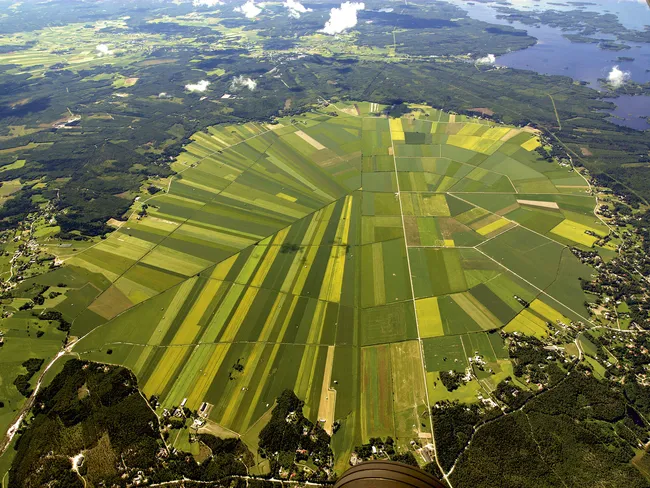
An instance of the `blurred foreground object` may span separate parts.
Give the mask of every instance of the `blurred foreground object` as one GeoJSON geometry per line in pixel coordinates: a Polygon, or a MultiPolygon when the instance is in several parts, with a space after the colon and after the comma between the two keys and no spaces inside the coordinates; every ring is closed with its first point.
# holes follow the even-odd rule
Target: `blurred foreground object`
{"type": "Polygon", "coordinates": [[[400,463],[388,461],[367,461],[353,467],[344,473],[335,484],[335,488],[405,488],[409,487],[416,488],[444,488],[443,484],[430,474],[416,467],[400,463]]]}

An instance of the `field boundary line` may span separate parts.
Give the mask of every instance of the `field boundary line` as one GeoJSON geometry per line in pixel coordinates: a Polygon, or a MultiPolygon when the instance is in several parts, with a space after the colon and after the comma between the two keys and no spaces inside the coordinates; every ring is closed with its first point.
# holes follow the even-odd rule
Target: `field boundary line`
{"type": "MultiPolygon", "coordinates": [[[[221,149],[210,152],[209,154],[199,159],[196,163],[197,166],[205,160],[221,151],[227,150],[240,144],[273,131],[275,129],[269,129],[238,142],[225,147],[221,149]]],[[[129,214],[125,221],[120,221],[120,225],[110,234],[108,238],[118,234],[117,233],[124,225],[128,224],[131,218],[136,213],[134,208],[129,214]]],[[[70,259],[78,256],[106,241],[101,240],[77,253],[68,256],[61,260],[64,262],[70,259]]],[[[169,194],[174,177],[192,168],[192,166],[188,166],[170,177],[168,185],[165,194],[169,194]]],[[[183,221],[178,227],[174,229],[157,244],[136,262],[140,261],[182,225],[182,224],[191,219],[189,218],[183,221]]],[[[141,203],[143,204],[163,195],[152,195],[141,203]]],[[[235,180],[233,180],[223,189],[218,192],[215,196],[215,198],[231,185],[235,180]]],[[[199,208],[195,210],[195,212],[199,210],[210,202],[207,202],[199,208]]],[[[248,169],[258,162],[254,162],[248,169]]],[[[273,145],[272,143],[269,147],[273,145]]]]}
{"type": "Polygon", "coordinates": [[[558,123],[558,127],[560,131],[562,131],[562,127],[560,119],[556,106],[555,102],[551,94],[549,93],[547,94],[550,99],[552,103],[554,112],[558,123]]]}
{"type": "MultiPolygon", "coordinates": [[[[562,302],[552,296],[547,292],[543,289],[537,286],[512,270],[506,266],[490,256],[486,253],[480,249],[476,248],[476,250],[511,273],[537,290],[542,294],[548,297],[565,308],[579,317],[586,322],[595,327],[597,326],[588,319],[584,318],[581,314],[572,309],[562,302]]],[[[558,279],[556,278],[553,283],[558,279]]]]}
{"type": "Polygon", "coordinates": [[[503,192],[492,192],[478,191],[474,192],[462,191],[448,191],[445,193],[456,194],[478,194],[501,195],[547,195],[549,196],[566,195],[574,197],[589,198],[593,195],[573,194],[552,193],[544,192],[527,192],[523,193],[503,192]]]}
{"type": "MultiPolygon", "coordinates": [[[[554,239],[546,235],[524,226],[517,222],[506,217],[474,204],[458,196],[451,192],[446,192],[464,202],[487,211],[491,214],[496,215],[516,225],[507,230],[511,230],[516,227],[520,227],[526,230],[534,233],[550,241],[559,245],[563,248],[570,248],[570,246],[554,239]]],[[[477,248],[483,244],[484,242],[476,245],[475,248],[477,248]]]]}
{"type": "MultiPolygon", "coordinates": [[[[215,196],[193,211],[191,215],[185,219],[174,229],[138,259],[118,276],[107,289],[100,293],[95,299],[96,300],[115,284],[119,279],[123,277],[140,262],[158,248],[163,247],[163,243],[173,235],[184,224],[188,222],[200,211],[213,202],[216,197],[220,195],[233,184],[237,181],[238,177],[233,180],[226,187],[220,190],[215,196]]],[[[135,306],[157,296],[163,292],[160,292],[155,295],[143,301],[128,308],[108,321],[94,328],[83,336],[78,339],[81,340],[91,333],[105,325],[110,323],[117,317],[130,310],[135,306]]],[[[193,276],[197,275],[214,265],[220,263],[213,263],[199,271],[193,276]]],[[[238,251],[232,254],[234,255],[241,252],[247,248],[257,244],[257,242],[238,251]]],[[[256,159],[246,170],[249,169],[257,163],[256,159]]],[[[265,152],[274,144],[272,143],[266,148],[265,152]]],[[[185,279],[192,278],[190,276],[185,279]]]]}
{"type": "Polygon", "coordinates": [[[404,247],[406,256],[413,307],[418,338],[418,347],[420,355],[424,386],[426,397],[427,414],[429,421],[431,436],[431,440],[433,447],[435,456],[436,464],[450,488],[454,488],[453,487],[441,465],[438,454],[437,449],[431,411],[431,406],[427,381],[427,375],[423,345],[417,313],[413,277],[407,240],[403,207],[400,192],[399,175],[397,167],[397,162],[395,154],[395,145],[392,135],[392,131],[389,125],[389,133],[391,141],[397,188],[397,194],[400,207],[400,214],[402,225],[402,229],[404,236],[404,247]]]}
{"type": "MultiPolygon", "coordinates": [[[[446,156],[442,156],[441,151],[443,144],[436,144],[440,149],[440,156],[436,157],[429,157],[432,158],[443,159],[476,169],[481,169],[490,173],[496,174],[508,178],[509,181],[513,188],[514,192],[483,192],[486,193],[496,193],[519,194],[519,192],[510,178],[507,174],[498,172],[491,169],[483,168],[482,164],[486,161],[482,161],[479,165],[475,165],[465,162],[455,160],[446,156]]],[[[426,156],[422,157],[418,156],[395,156],[400,159],[420,159],[427,158],[426,156]]],[[[437,173],[426,171],[412,171],[420,173],[418,172],[437,174],[437,173]]],[[[457,179],[459,181],[467,177],[465,176],[457,179]]],[[[464,192],[467,193],[482,193],[480,192],[464,192]]],[[[451,145],[454,147],[463,147],[451,145]]],[[[444,177],[448,175],[440,175],[444,177]]],[[[553,193],[553,195],[557,195],[557,193],[553,193]]],[[[477,154],[483,154],[482,152],[477,154]]],[[[458,193],[464,193],[463,191],[458,193]]],[[[525,194],[531,194],[530,192],[525,194]]]]}
{"type": "MultiPolygon", "coordinates": [[[[257,245],[258,243],[267,238],[274,235],[283,230],[289,228],[297,222],[310,216],[321,210],[331,204],[348,196],[355,192],[360,190],[360,188],[356,188],[345,195],[330,202],[326,204],[322,207],[317,208],[308,214],[290,223],[284,227],[279,229],[275,232],[262,238],[258,241],[235,252],[229,256],[217,262],[211,264],[205,268],[202,269],[193,275],[187,277],[179,283],[181,283],[195,276],[197,276],[211,267],[224,261],[232,257],[233,256],[243,252],[248,249],[257,245]]],[[[161,294],[179,284],[175,284],[153,296],[146,299],[138,303],[133,305],[122,312],[113,317],[105,323],[99,325],[79,338],[79,341],[95,331],[113,322],[116,318],[129,311],[135,307],[147,302],[153,299],[161,294]]],[[[172,232],[168,235],[155,246],[139,259],[135,262],[133,266],[140,262],[144,257],[164,242],[164,240],[171,236],[172,232]]],[[[115,281],[111,282],[111,286],[122,276],[128,271],[128,269],[119,276],[115,281]]],[[[336,246],[342,247],[341,245],[331,245],[336,246]]],[[[191,220],[191,217],[185,220],[191,220]]],[[[95,299],[99,298],[99,294],[95,299]]],[[[261,289],[267,289],[263,288],[257,287],[261,289]]],[[[174,229],[175,232],[178,229],[174,229]]],[[[313,296],[308,298],[314,298],[313,296]]],[[[103,293],[101,294],[105,293],[106,289],[103,293]]]]}
{"type": "MultiPolygon", "coordinates": [[[[262,344],[270,346],[276,345],[299,346],[307,346],[330,347],[335,346],[356,347],[360,349],[395,344],[399,344],[416,341],[416,338],[410,338],[397,340],[381,342],[375,342],[368,344],[355,346],[351,343],[344,343],[334,344],[314,342],[297,342],[275,341],[241,340],[235,340],[211,342],[202,342],[167,344],[156,344],[121,341],[105,342],[104,346],[120,345],[142,347],[148,347],[160,349],[175,348],[194,348],[202,346],[232,345],[235,344],[247,344],[251,345],[262,344]]],[[[466,332],[459,334],[449,334],[453,336],[477,334],[500,328],[496,327],[493,329],[466,332]]],[[[81,352],[71,351],[70,352],[78,355],[91,353],[100,351],[103,349],[89,349],[81,352]]]]}

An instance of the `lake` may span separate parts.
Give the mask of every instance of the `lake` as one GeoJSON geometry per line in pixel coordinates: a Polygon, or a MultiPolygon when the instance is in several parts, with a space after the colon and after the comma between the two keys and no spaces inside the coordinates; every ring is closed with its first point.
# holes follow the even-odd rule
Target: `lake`
{"type": "MultiPolygon", "coordinates": [[[[477,3],[460,0],[450,0],[453,4],[463,8],[471,18],[503,25],[509,25],[526,31],[539,40],[534,46],[497,57],[495,64],[512,68],[531,70],[543,74],[568,76],[573,79],[587,82],[593,88],[602,90],[599,79],[604,79],[615,66],[628,73],[630,79],[639,83],[650,82],[650,44],[625,42],[631,49],[615,52],[600,49],[597,44],[577,43],[571,42],[562,35],[568,33],[545,25],[532,26],[497,18],[499,13],[496,9],[501,6],[497,3],[477,3]],[[635,61],[617,61],[618,56],[632,57],[635,61]]],[[[590,5],[583,6],[585,10],[616,14],[622,24],[631,29],[643,29],[645,25],[650,26],[650,9],[644,0],[613,1],[609,0],[589,0],[590,5]]],[[[614,99],[609,99],[619,107],[612,113],[612,122],[639,130],[644,130],[650,128],[644,117],[650,116],[650,97],[621,97],[614,99]]],[[[508,6],[525,11],[552,9],[560,11],[574,10],[579,7],[561,2],[554,2],[527,0],[510,1],[508,6]]],[[[599,35],[593,37],[606,38],[609,36],[599,35]]]]}
{"type": "Polygon", "coordinates": [[[609,120],[613,123],[638,130],[646,130],[650,129],[650,122],[646,119],[650,113],[650,97],[646,96],[638,96],[624,95],[617,98],[606,98],[603,100],[615,103],[617,106],[616,110],[609,112],[612,116],[609,120]]]}

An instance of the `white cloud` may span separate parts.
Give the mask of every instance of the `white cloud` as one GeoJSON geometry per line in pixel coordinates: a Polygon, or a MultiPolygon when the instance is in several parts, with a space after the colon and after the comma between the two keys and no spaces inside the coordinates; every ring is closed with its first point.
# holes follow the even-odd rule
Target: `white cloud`
{"type": "Polygon", "coordinates": [[[300,1],[296,0],[285,0],[283,6],[289,10],[289,17],[294,18],[300,18],[301,14],[312,11],[312,9],[305,7],[300,1]]]}
{"type": "Polygon", "coordinates": [[[221,0],[220,0],[193,0],[193,6],[198,7],[213,7],[224,4],[221,0]]]}
{"type": "Polygon", "coordinates": [[[254,0],[247,0],[247,2],[240,6],[235,8],[234,10],[242,13],[248,18],[254,18],[262,12],[263,3],[259,6],[254,3],[254,0]]]}
{"type": "Polygon", "coordinates": [[[622,71],[616,64],[608,74],[607,80],[614,88],[618,88],[624,84],[630,77],[631,73],[626,71],[622,71]]]}
{"type": "Polygon", "coordinates": [[[476,59],[475,64],[482,65],[491,65],[495,64],[496,60],[496,56],[492,54],[488,54],[487,56],[476,59]]]}
{"type": "Polygon", "coordinates": [[[234,77],[232,82],[230,86],[230,91],[237,91],[244,88],[248,88],[250,91],[254,91],[257,86],[257,82],[248,77],[245,78],[242,74],[241,76],[234,77]]]}
{"type": "Polygon", "coordinates": [[[195,84],[189,84],[185,85],[185,89],[191,92],[205,92],[210,84],[210,82],[205,80],[202,80],[195,84]]]}
{"type": "Polygon", "coordinates": [[[95,47],[97,51],[100,56],[109,55],[113,54],[113,53],[106,44],[100,44],[95,47]]]}
{"type": "Polygon", "coordinates": [[[357,23],[357,11],[365,9],[365,4],[361,2],[351,2],[347,1],[341,4],[340,8],[332,8],[330,12],[330,18],[326,23],[321,32],[332,35],[338,34],[347,29],[354,27],[357,23]]]}

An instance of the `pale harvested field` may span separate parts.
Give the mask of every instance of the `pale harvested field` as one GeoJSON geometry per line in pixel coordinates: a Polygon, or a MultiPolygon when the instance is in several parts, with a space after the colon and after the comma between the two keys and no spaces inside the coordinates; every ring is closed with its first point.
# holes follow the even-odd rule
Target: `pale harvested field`
{"type": "Polygon", "coordinates": [[[241,436],[235,432],[225,428],[214,422],[210,420],[207,420],[204,426],[200,427],[197,432],[200,434],[203,433],[210,434],[222,438],[238,438],[241,436]]]}
{"type": "Polygon", "coordinates": [[[326,149],[325,148],[325,146],[307,134],[300,130],[299,130],[295,132],[295,134],[318,150],[326,149]]]}
{"type": "Polygon", "coordinates": [[[109,227],[119,228],[125,223],[123,222],[113,218],[110,218],[106,223],[106,225],[111,226],[109,227]]]}
{"type": "Polygon", "coordinates": [[[325,368],[323,377],[322,388],[319,405],[318,414],[319,421],[324,420],[323,428],[331,437],[335,411],[336,397],[336,390],[328,388],[331,382],[331,378],[333,366],[335,346],[329,346],[328,349],[325,368]]]}
{"type": "Polygon", "coordinates": [[[500,139],[504,142],[519,134],[521,131],[520,129],[512,128],[507,134],[500,139]]]}
{"type": "Polygon", "coordinates": [[[535,206],[539,207],[555,209],[559,209],[558,203],[554,202],[541,201],[529,200],[517,200],[518,203],[524,205],[535,206]]]}

